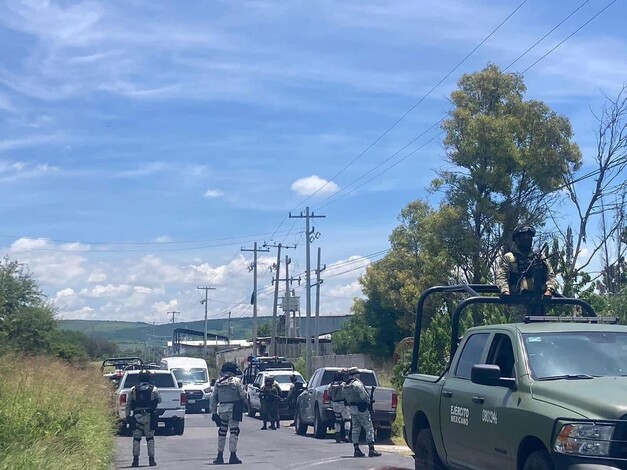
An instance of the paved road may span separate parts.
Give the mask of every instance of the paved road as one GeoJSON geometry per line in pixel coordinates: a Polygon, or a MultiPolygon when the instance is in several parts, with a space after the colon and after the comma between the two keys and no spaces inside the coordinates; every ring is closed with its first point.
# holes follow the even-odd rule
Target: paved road
{"type": "MultiPolygon", "coordinates": [[[[387,465],[405,469],[414,469],[414,464],[409,449],[400,446],[386,445],[377,445],[383,456],[376,458],[352,458],[353,446],[349,444],[336,444],[332,436],[322,441],[311,436],[312,428],[307,436],[296,436],[293,427],[287,427],[288,421],[282,421],[282,427],[277,430],[260,430],[261,424],[259,420],[245,416],[241,428],[238,455],[245,465],[239,466],[225,466],[229,468],[297,470],[295,469],[316,469],[330,466],[345,469],[371,469],[387,465]]],[[[163,470],[182,470],[203,469],[214,466],[212,461],[215,457],[217,446],[217,428],[210,419],[210,415],[198,414],[187,414],[186,419],[186,428],[183,436],[171,436],[159,431],[155,439],[157,468],[163,470]]],[[[132,437],[118,437],[116,445],[115,468],[130,468],[132,457],[132,437]]],[[[145,439],[142,439],[140,467],[148,467],[145,439]]],[[[224,458],[228,458],[228,443],[224,458]]],[[[362,445],[362,450],[367,451],[367,446],[362,445]]]]}

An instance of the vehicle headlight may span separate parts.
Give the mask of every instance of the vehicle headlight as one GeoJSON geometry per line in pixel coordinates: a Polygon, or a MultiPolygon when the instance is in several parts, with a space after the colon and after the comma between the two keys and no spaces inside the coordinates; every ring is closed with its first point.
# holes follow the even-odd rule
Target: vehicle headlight
{"type": "Polygon", "coordinates": [[[566,454],[574,454],[594,456],[609,456],[611,440],[615,427],[614,425],[589,423],[570,423],[563,425],[555,440],[554,447],[554,451],[566,454]]]}
{"type": "Polygon", "coordinates": [[[211,388],[209,387],[204,389],[203,388],[203,392],[206,394],[212,393],[211,392],[211,388]]]}

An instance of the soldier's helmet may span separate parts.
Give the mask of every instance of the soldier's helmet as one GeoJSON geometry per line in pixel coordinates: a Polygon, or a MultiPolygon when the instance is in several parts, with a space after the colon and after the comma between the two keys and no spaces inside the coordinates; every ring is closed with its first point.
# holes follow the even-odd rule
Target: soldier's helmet
{"type": "Polygon", "coordinates": [[[274,381],[274,377],[269,375],[265,377],[264,382],[267,384],[272,384],[274,381]]]}
{"type": "Polygon", "coordinates": [[[231,362],[227,362],[222,366],[221,370],[221,374],[230,374],[235,375],[237,372],[237,366],[235,363],[231,362]]]}
{"type": "Polygon", "coordinates": [[[290,377],[290,381],[293,383],[296,383],[297,381],[297,376],[294,374],[293,373],[290,377]]]}
{"type": "Polygon", "coordinates": [[[512,240],[514,240],[515,241],[518,236],[522,234],[527,233],[531,235],[531,237],[534,237],[536,233],[535,229],[531,226],[527,225],[522,225],[515,228],[512,234],[512,240]]]}
{"type": "Polygon", "coordinates": [[[140,383],[143,382],[150,382],[151,376],[151,374],[149,370],[143,369],[138,374],[138,378],[140,383]]]}
{"type": "Polygon", "coordinates": [[[360,373],[358,368],[356,367],[352,367],[348,369],[348,375],[351,376],[357,375],[360,373]]]}

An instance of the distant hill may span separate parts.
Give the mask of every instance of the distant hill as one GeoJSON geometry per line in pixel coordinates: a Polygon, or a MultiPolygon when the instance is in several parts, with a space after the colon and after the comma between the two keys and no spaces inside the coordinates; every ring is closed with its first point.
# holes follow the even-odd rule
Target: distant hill
{"type": "MultiPolygon", "coordinates": [[[[204,320],[153,325],[149,323],[141,322],[110,321],[100,320],[59,320],[59,327],[66,330],[79,331],[91,336],[103,338],[121,344],[142,344],[153,340],[157,343],[162,344],[171,339],[176,328],[182,328],[200,331],[204,331],[204,320]]],[[[252,318],[231,318],[231,339],[250,339],[252,335],[252,318]]],[[[320,329],[321,333],[337,331],[350,316],[345,315],[341,316],[320,316],[320,329]]],[[[210,319],[207,323],[208,334],[210,337],[212,333],[227,336],[228,319],[210,319]]],[[[258,317],[258,326],[271,322],[272,318],[268,316],[258,317]]]]}

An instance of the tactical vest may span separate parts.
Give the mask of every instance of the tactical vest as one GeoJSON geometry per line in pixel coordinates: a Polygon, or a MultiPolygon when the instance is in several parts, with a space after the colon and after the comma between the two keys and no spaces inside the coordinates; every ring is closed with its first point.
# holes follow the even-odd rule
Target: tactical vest
{"type": "Polygon", "coordinates": [[[515,253],[511,253],[513,260],[508,259],[509,267],[509,275],[508,282],[511,290],[519,286],[519,292],[533,292],[534,289],[533,270],[527,271],[529,275],[521,279],[523,274],[529,267],[533,259],[532,257],[521,256],[515,253]]]}
{"type": "Polygon", "coordinates": [[[228,403],[236,403],[242,400],[239,390],[240,387],[236,378],[232,377],[225,377],[219,381],[215,384],[215,388],[214,392],[217,393],[218,402],[223,404],[228,403]]]}
{"type": "Polygon", "coordinates": [[[154,405],[152,397],[154,386],[147,383],[142,383],[135,387],[135,409],[142,409],[147,410],[152,409],[154,405]]]}
{"type": "Polygon", "coordinates": [[[344,399],[350,404],[355,403],[363,402],[368,403],[367,393],[364,388],[362,383],[358,380],[353,380],[346,383],[343,388],[344,399]]]}
{"type": "Polygon", "coordinates": [[[331,399],[333,402],[343,401],[344,399],[343,387],[341,383],[336,382],[332,382],[329,386],[328,388],[331,399]]]}

